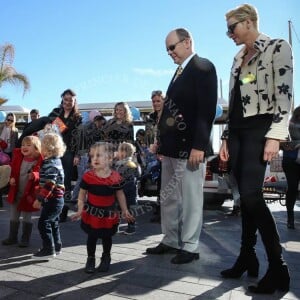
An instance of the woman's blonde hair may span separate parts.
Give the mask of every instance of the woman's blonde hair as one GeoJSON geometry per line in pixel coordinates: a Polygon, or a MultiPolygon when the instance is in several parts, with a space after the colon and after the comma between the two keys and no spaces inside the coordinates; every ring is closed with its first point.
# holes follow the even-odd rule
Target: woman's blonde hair
{"type": "Polygon", "coordinates": [[[63,156],[66,149],[66,147],[63,141],[62,137],[57,134],[53,133],[46,133],[42,140],[42,146],[46,152],[48,156],[54,156],[61,157],[63,156]]]}
{"type": "Polygon", "coordinates": [[[227,20],[233,17],[238,21],[243,21],[247,19],[250,19],[253,23],[256,29],[258,29],[258,14],[257,10],[254,6],[247,4],[243,4],[229,11],[225,14],[227,20]]]}
{"type": "Polygon", "coordinates": [[[31,136],[25,136],[22,141],[22,147],[25,143],[29,143],[33,145],[36,150],[40,155],[41,151],[41,143],[40,139],[36,136],[35,136],[29,135],[31,136]]]}
{"type": "Polygon", "coordinates": [[[118,151],[124,151],[126,153],[126,157],[131,157],[135,153],[136,149],[131,143],[124,142],[119,144],[118,151]]]}
{"type": "Polygon", "coordinates": [[[13,122],[10,123],[10,128],[11,126],[12,131],[16,131],[17,130],[16,123],[16,117],[14,113],[10,112],[8,114],[7,112],[6,119],[7,117],[11,117],[13,118],[13,122]]]}
{"type": "Polygon", "coordinates": [[[133,118],[132,115],[131,111],[127,103],[123,102],[119,102],[115,104],[114,109],[113,117],[116,118],[116,110],[118,106],[122,106],[124,108],[125,112],[125,119],[124,121],[128,123],[132,123],[133,118]]]}

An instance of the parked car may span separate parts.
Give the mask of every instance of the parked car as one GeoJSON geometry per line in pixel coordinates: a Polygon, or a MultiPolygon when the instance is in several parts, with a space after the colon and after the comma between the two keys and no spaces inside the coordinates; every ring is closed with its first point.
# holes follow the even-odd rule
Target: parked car
{"type": "MultiPolygon", "coordinates": [[[[226,199],[232,199],[231,191],[223,177],[216,173],[212,172],[210,164],[211,160],[217,155],[215,154],[208,158],[206,165],[206,175],[204,185],[204,208],[216,208],[222,206],[226,199]]],[[[157,170],[156,165],[155,167],[150,169],[150,170],[143,179],[143,183],[139,182],[138,189],[139,197],[146,196],[150,197],[158,195],[157,190],[157,170]]],[[[216,126],[214,130],[218,131],[218,127],[224,125],[224,118],[219,118],[215,123],[216,126]]],[[[134,131],[136,132],[138,129],[143,128],[143,122],[135,122],[134,131]]]]}
{"type": "Polygon", "coordinates": [[[226,199],[232,199],[231,191],[223,175],[226,171],[223,169],[216,173],[215,167],[212,167],[212,162],[218,155],[214,155],[207,158],[206,169],[206,175],[204,185],[204,208],[214,208],[222,206],[226,199]]]}

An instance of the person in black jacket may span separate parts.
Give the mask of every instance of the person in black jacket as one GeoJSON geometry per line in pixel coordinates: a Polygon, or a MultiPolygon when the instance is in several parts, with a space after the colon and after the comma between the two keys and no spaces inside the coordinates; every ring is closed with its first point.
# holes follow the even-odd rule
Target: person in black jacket
{"type": "Polygon", "coordinates": [[[293,112],[292,117],[289,123],[289,130],[291,141],[289,142],[283,143],[283,154],[282,167],[287,179],[288,189],[286,195],[287,223],[287,227],[290,229],[295,229],[294,220],[294,207],[299,193],[298,188],[300,180],[300,159],[299,155],[300,147],[300,106],[297,106],[293,112]]]}
{"type": "Polygon", "coordinates": [[[171,81],[166,94],[163,111],[158,124],[157,150],[162,162],[162,174],[160,198],[161,202],[161,220],[163,239],[158,246],[145,250],[149,254],[162,254],[176,251],[176,255],[171,259],[171,263],[178,264],[188,263],[199,258],[199,241],[202,225],[203,203],[203,185],[205,178],[205,152],[208,148],[212,126],[215,116],[217,100],[217,79],[215,67],[210,61],[195,54],[192,36],[186,29],[179,28],[170,32],[166,38],[166,46],[167,52],[178,66],[177,70],[171,81]]]}
{"type": "MultiPolygon", "coordinates": [[[[157,130],[158,130],[157,126],[162,113],[163,107],[164,96],[161,90],[154,90],[151,94],[151,99],[153,108],[153,112],[150,113],[147,119],[146,124],[146,132],[145,137],[147,145],[150,149],[157,147],[157,130]]],[[[157,192],[158,194],[156,204],[154,207],[153,215],[150,220],[152,222],[156,222],[160,223],[161,221],[160,199],[161,179],[161,163],[158,158],[159,174],[157,181],[157,192]]]]}
{"type": "MultiPolygon", "coordinates": [[[[71,201],[71,183],[72,179],[76,145],[79,142],[76,138],[76,134],[77,128],[81,123],[82,119],[77,105],[76,95],[74,91],[70,89],[66,89],[61,95],[62,100],[60,106],[52,110],[48,117],[52,120],[52,124],[56,124],[59,129],[61,135],[66,146],[66,150],[62,158],[62,163],[64,171],[65,176],[64,183],[65,187],[65,191],[64,198],[66,203],[71,201]]],[[[65,221],[67,217],[68,208],[67,204],[65,204],[60,219],[61,222],[65,221]]]]}

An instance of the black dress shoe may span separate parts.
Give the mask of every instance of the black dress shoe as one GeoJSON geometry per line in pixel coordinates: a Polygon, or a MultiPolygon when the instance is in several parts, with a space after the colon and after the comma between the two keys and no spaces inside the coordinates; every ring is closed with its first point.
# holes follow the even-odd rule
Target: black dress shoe
{"type": "Polygon", "coordinates": [[[199,258],[199,253],[192,253],[184,250],[180,250],[177,254],[176,256],[171,259],[171,263],[176,264],[183,264],[191,262],[194,260],[198,260],[199,258]]]}
{"type": "Polygon", "coordinates": [[[157,255],[168,253],[176,253],[177,251],[178,250],[174,248],[169,246],[162,243],[161,242],[158,246],[151,248],[147,248],[146,251],[147,254],[159,254],[157,255]]]}

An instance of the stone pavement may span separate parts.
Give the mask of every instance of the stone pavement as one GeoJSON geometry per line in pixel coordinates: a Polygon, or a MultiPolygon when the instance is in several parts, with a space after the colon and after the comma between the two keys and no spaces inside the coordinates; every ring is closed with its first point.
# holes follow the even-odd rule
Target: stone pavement
{"type": "MultiPolygon", "coordinates": [[[[174,265],[170,263],[172,255],[152,256],[145,255],[145,249],[150,246],[154,246],[161,240],[160,225],[148,222],[151,216],[151,207],[145,202],[141,202],[143,210],[137,220],[137,234],[129,236],[119,233],[113,237],[112,262],[110,271],[106,274],[97,273],[90,275],[84,272],[86,258],[85,235],[81,230],[78,222],[69,221],[61,224],[61,230],[63,241],[63,253],[49,262],[36,262],[31,259],[31,254],[37,250],[41,243],[36,226],[38,215],[34,218],[34,229],[30,248],[23,249],[16,246],[6,246],[0,245],[0,299],[122,299],[162,299],[166,300],[205,299],[228,299],[232,300],[255,299],[300,299],[300,207],[298,201],[296,207],[296,230],[287,230],[286,225],[286,219],[285,208],[276,203],[269,204],[277,221],[285,257],[289,265],[292,278],[290,292],[285,294],[277,292],[270,296],[249,294],[245,288],[255,281],[244,276],[240,280],[223,279],[218,275],[221,270],[232,265],[239,250],[240,218],[226,215],[232,206],[232,201],[227,201],[219,210],[204,210],[204,226],[200,237],[201,243],[200,260],[184,265],[174,265]]],[[[7,203],[0,210],[0,240],[6,238],[8,230],[9,216],[7,203]]],[[[265,272],[267,267],[265,254],[260,239],[257,245],[257,252],[261,266],[260,271],[260,278],[265,272]]],[[[98,265],[102,246],[98,244],[97,253],[97,263],[98,265]]]]}

